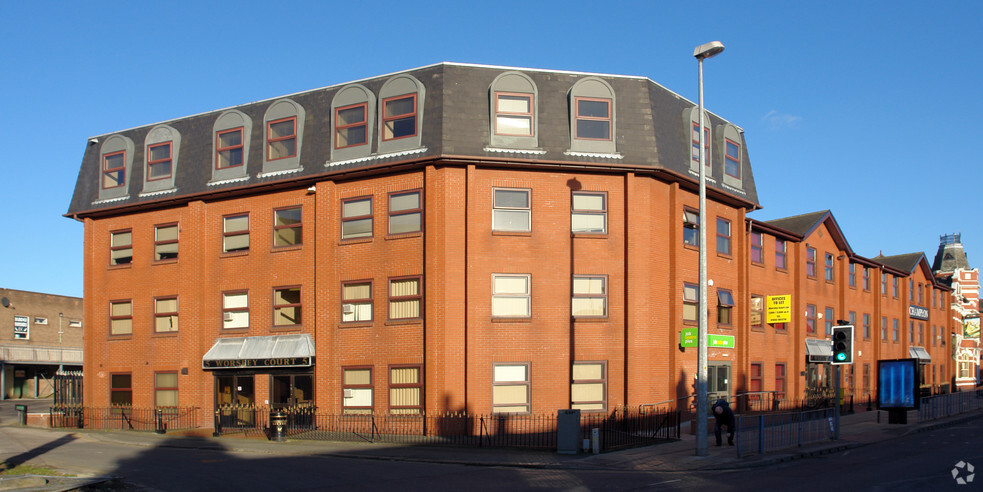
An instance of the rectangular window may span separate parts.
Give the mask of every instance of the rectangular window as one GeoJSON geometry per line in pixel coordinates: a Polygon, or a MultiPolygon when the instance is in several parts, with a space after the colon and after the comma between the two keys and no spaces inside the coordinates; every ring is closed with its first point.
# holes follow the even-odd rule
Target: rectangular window
{"type": "Polygon", "coordinates": [[[716,249],[718,254],[727,255],[728,257],[731,253],[731,224],[729,220],[718,217],[716,221],[717,230],[716,237],[717,235],[716,249]]]}
{"type": "Polygon", "coordinates": [[[684,209],[683,234],[683,241],[685,245],[698,247],[700,238],[699,231],[699,211],[688,209],[684,209]]]}
{"type": "Polygon", "coordinates": [[[155,333],[161,333],[174,332],[178,331],[178,301],[177,297],[155,298],[155,333]]]}
{"type": "Polygon", "coordinates": [[[244,150],[243,137],[243,127],[230,130],[221,131],[216,134],[216,165],[218,169],[224,169],[243,165],[244,150]]]}
{"type": "Polygon", "coordinates": [[[725,325],[731,325],[733,322],[733,314],[734,300],[731,291],[722,289],[717,289],[718,305],[718,310],[717,317],[718,324],[725,325]]]}
{"type": "Polygon", "coordinates": [[[530,190],[524,189],[501,189],[495,188],[493,192],[493,214],[492,229],[496,231],[504,231],[527,232],[531,230],[531,217],[530,190]]]}
{"type": "Polygon", "coordinates": [[[529,368],[528,364],[495,364],[493,368],[493,384],[492,393],[493,413],[528,413],[530,409],[530,387],[529,368]]]}
{"type": "Polygon", "coordinates": [[[274,320],[273,324],[275,327],[290,326],[296,326],[302,324],[302,308],[301,287],[284,287],[274,289],[273,296],[273,314],[274,320]]]}
{"type": "Polygon", "coordinates": [[[571,224],[571,232],[576,233],[597,233],[601,234],[606,233],[606,223],[607,215],[606,204],[607,202],[605,193],[578,192],[573,192],[572,197],[571,224]]]}
{"type": "Polygon", "coordinates": [[[887,341],[887,337],[888,325],[887,317],[882,317],[881,320],[881,340],[886,342],[887,341]]]}
{"type": "Polygon", "coordinates": [[[103,156],[103,171],[102,188],[107,189],[119,187],[125,185],[125,151],[114,152],[103,156]]]}
{"type": "Polygon", "coordinates": [[[421,317],[421,300],[420,277],[415,277],[411,278],[398,278],[389,280],[389,319],[393,320],[398,319],[416,319],[421,317]]]}
{"type": "Polygon", "coordinates": [[[577,317],[607,317],[607,277],[598,275],[593,276],[585,275],[573,276],[573,285],[572,316],[577,317]]]}
{"type": "Polygon", "coordinates": [[[301,207],[292,207],[288,208],[274,210],[274,223],[273,227],[274,247],[301,245],[303,241],[302,215],[302,211],[301,207]]]}
{"type": "Polygon", "coordinates": [[[854,288],[856,287],[856,269],[857,265],[852,262],[848,264],[848,283],[849,287],[854,288]]]}
{"type": "Polygon", "coordinates": [[[178,223],[169,224],[159,225],[155,226],[155,260],[159,261],[161,260],[178,259],[178,223]]]}
{"type": "Polygon", "coordinates": [[[848,316],[848,320],[850,325],[857,326],[856,321],[856,312],[854,311],[849,311],[848,316]]]}
{"type": "MultiPolygon", "coordinates": [[[[753,363],[750,365],[749,384],[749,393],[755,393],[763,391],[762,381],[763,377],[763,367],[762,363],[753,363]]],[[[759,395],[752,395],[752,399],[758,399],[759,395]]]]}
{"type": "MultiPolygon", "coordinates": [[[[690,168],[698,170],[700,158],[699,153],[699,131],[700,126],[698,121],[692,123],[692,129],[691,133],[692,143],[692,158],[694,165],[690,168]]],[[[704,146],[705,166],[710,166],[710,130],[709,126],[704,125],[704,146]]]]}
{"type": "Polygon", "coordinates": [[[864,266],[862,271],[863,281],[863,291],[870,291],[871,286],[870,283],[870,269],[864,266]]]}
{"type": "Polygon", "coordinates": [[[178,407],[178,374],[175,372],[163,372],[161,373],[155,373],[155,407],[174,408],[178,407]]]}
{"type": "Polygon", "coordinates": [[[725,139],[725,173],[730,176],[740,179],[741,175],[741,145],[728,139],[725,139]]]}
{"type": "Polygon", "coordinates": [[[422,402],[423,386],[420,367],[390,367],[389,408],[389,413],[395,415],[418,415],[422,413],[423,406],[422,402]]]}
{"type": "Polygon", "coordinates": [[[786,392],[786,367],[785,363],[776,363],[775,370],[775,399],[780,400],[785,398],[786,392]]]}
{"type": "Polygon", "coordinates": [[[699,301],[699,287],[695,284],[684,283],[683,290],[683,319],[684,323],[695,323],[698,321],[699,301]]]}
{"type": "Polygon", "coordinates": [[[894,298],[898,298],[899,296],[899,281],[898,277],[892,277],[892,297],[894,298]]]}
{"type": "Polygon", "coordinates": [[[611,140],[611,127],[612,123],[611,110],[611,99],[575,98],[575,115],[576,121],[574,138],[590,140],[611,140]]]}
{"type": "Polygon", "coordinates": [[[367,124],[367,103],[360,103],[354,105],[342,107],[336,109],[335,129],[336,133],[335,148],[338,149],[366,144],[368,131],[367,124]]]}
{"type": "Polygon", "coordinates": [[[920,346],[924,346],[924,323],[920,322],[918,324],[918,343],[920,346]]]}
{"type": "Polygon", "coordinates": [[[492,305],[491,309],[493,317],[531,317],[530,279],[530,275],[526,274],[509,275],[505,274],[492,274],[492,305]]]}
{"type": "Polygon", "coordinates": [[[342,239],[349,239],[365,237],[371,237],[373,233],[373,219],[372,202],[371,197],[363,197],[361,198],[347,199],[342,201],[342,239]]]}
{"type": "Polygon", "coordinates": [[[826,307],[824,314],[824,331],[823,336],[832,336],[832,326],[834,326],[835,318],[834,308],[830,307],[826,307]]]}
{"type": "Polygon", "coordinates": [[[146,153],[147,165],[147,181],[152,181],[171,177],[172,171],[172,142],[166,142],[158,144],[148,145],[146,153]]]}
{"type": "Polygon", "coordinates": [[[223,329],[247,328],[249,325],[249,313],[248,292],[243,291],[231,292],[223,293],[223,329]]]}
{"type": "Polygon", "coordinates": [[[373,317],[372,285],[371,281],[348,282],[342,285],[342,322],[365,322],[372,321],[373,317]]]}
{"type": "Polygon", "coordinates": [[[575,362],[572,369],[571,396],[571,409],[579,409],[583,411],[606,411],[606,364],[602,362],[575,362]]]}
{"type": "Polygon", "coordinates": [[[119,301],[112,301],[110,304],[110,335],[128,335],[132,334],[132,305],[130,300],[123,300],[119,301]]]}
{"type": "Polygon", "coordinates": [[[752,232],[750,235],[750,258],[752,263],[759,264],[763,264],[763,251],[762,238],[761,234],[752,232]]]}
{"type": "Polygon", "coordinates": [[[131,264],[133,252],[132,245],[132,231],[128,229],[121,231],[116,231],[111,233],[110,253],[110,265],[118,265],[131,264]]]}
{"type": "Polygon", "coordinates": [[[343,398],[343,414],[371,414],[373,410],[373,399],[372,368],[360,367],[362,368],[344,368],[342,380],[343,398]]]}
{"type": "Polygon", "coordinates": [[[825,281],[830,282],[834,282],[834,258],[833,254],[829,253],[825,253],[824,262],[824,277],[825,281]]]}
{"type": "Polygon", "coordinates": [[[110,402],[111,406],[116,407],[126,406],[127,407],[132,406],[132,381],[131,374],[127,373],[123,374],[110,374],[110,402]]]}
{"type": "Polygon", "coordinates": [[[863,338],[868,341],[871,337],[871,315],[868,313],[862,313],[863,334],[863,338]]]}
{"type": "Polygon", "coordinates": [[[267,122],[267,160],[271,161],[296,156],[296,116],[267,122]]]}
{"type": "Polygon", "coordinates": [[[924,285],[920,283],[919,283],[917,287],[918,289],[918,301],[919,305],[924,305],[924,285]]]}
{"type": "Polygon", "coordinates": [[[914,336],[915,326],[913,321],[909,321],[908,340],[909,344],[914,344],[914,336]]]}
{"type": "Polygon", "coordinates": [[[909,295],[909,302],[914,302],[915,297],[914,287],[914,283],[913,279],[909,279],[909,285],[908,289],[909,295]]]}
{"type": "Polygon", "coordinates": [[[417,94],[411,94],[390,98],[383,100],[383,141],[409,137],[416,135],[417,94]]]}
{"type": "Polygon", "coordinates": [[[776,269],[782,270],[786,270],[786,241],[776,238],[775,243],[775,265],[776,269]]]}
{"type": "Polygon", "coordinates": [[[393,193],[389,195],[389,234],[401,234],[418,232],[422,230],[422,216],[421,193],[420,191],[405,192],[393,193]]]}
{"type": "Polygon", "coordinates": [[[752,328],[763,329],[763,324],[764,300],[761,295],[753,294],[751,295],[750,314],[750,325],[752,328]]]}
{"type": "Polygon", "coordinates": [[[863,368],[863,374],[862,391],[869,396],[871,388],[870,383],[871,377],[870,370],[871,368],[869,363],[864,363],[863,368]]]}
{"type": "Polygon", "coordinates": [[[881,293],[882,297],[887,295],[888,275],[886,273],[882,273],[881,284],[881,293]]]}
{"type": "Polygon", "coordinates": [[[805,314],[806,332],[810,334],[815,334],[816,330],[817,316],[816,318],[817,310],[815,305],[811,304],[807,304],[805,314]]]}
{"type": "Polygon", "coordinates": [[[816,249],[811,247],[807,247],[806,252],[806,273],[807,277],[812,278],[816,278],[817,268],[816,262],[817,260],[817,253],[816,249]]]}
{"type": "Polygon", "coordinates": [[[223,251],[228,252],[249,251],[249,214],[242,214],[227,216],[223,217],[223,251]]]}
{"type": "Polygon", "coordinates": [[[532,136],[534,127],[533,112],[533,94],[521,94],[496,92],[495,115],[495,133],[499,135],[532,136]]]}
{"type": "Polygon", "coordinates": [[[892,341],[896,343],[899,341],[899,320],[897,319],[893,319],[892,322],[893,322],[892,327],[892,341]]]}
{"type": "Polygon", "coordinates": [[[48,319],[44,317],[35,317],[33,321],[35,325],[47,325],[48,323],[48,319]]]}

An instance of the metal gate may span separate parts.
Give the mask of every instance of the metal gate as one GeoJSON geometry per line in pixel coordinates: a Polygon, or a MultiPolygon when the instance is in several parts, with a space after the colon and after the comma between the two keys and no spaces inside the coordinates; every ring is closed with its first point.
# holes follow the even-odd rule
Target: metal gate
{"type": "Polygon", "coordinates": [[[53,403],[55,407],[74,406],[81,406],[83,403],[83,373],[80,371],[60,371],[55,374],[53,382],[54,392],[54,399],[53,403]]]}

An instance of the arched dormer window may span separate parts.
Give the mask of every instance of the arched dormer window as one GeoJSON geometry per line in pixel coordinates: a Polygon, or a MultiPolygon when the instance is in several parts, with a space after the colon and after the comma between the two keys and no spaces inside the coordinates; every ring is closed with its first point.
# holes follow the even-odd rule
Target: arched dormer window
{"type": "Polygon", "coordinates": [[[213,163],[211,183],[246,178],[252,123],[250,118],[242,112],[235,110],[229,110],[220,115],[213,126],[213,163]]]}
{"type": "Polygon", "coordinates": [[[724,124],[717,127],[715,144],[717,151],[718,160],[722,166],[722,175],[724,184],[743,190],[742,179],[744,172],[744,149],[742,136],[738,128],[730,124],[724,124]]]}
{"type": "Polygon", "coordinates": [[[264,117],[265,138],[265,145],[263,167],[262,174],[300,170],[300,156],[302,149],[302,140],[306,114],[304,108],[290,99],[282,99],[275,102],[268,108],[264,117]]]}
{"type": "Polygon", "coordinates": [[[571,145],[570,150],[574,152],[603,153],[616,153],[616,148],[615,138],[616,134],[616,103],[614,91],[606,81],[596,77],[587,77],[575,83],[569,94],[569,116],[571,145]]]}
{"type": "Polygon", "coordinates": [[[167,125],[157,125],[146,135],[144,147],[144,155],[145,163],[143,177],[143,194],[166,191],[174,189],[175,177],[178,164],[178,159],[181,143],[181,136],[179,132],[167,125]]]}
{"type": "Polygon", "coordinates": [[[379,116],[379,138],[378,153],[383,154],[411,149],[421,148],[421,125],[424,114],[425,88],[417,79],[407,74],[402,74],[393,77],[385,83],[380,91],[379,116]]]}
{"type": "Polygon", "coordinates": [[[538,91],[536,85],[528,76],[520,72],[510,71],[498,75],[491,84],[489,89],[490,105],[489,124],[490,146],[502,148],[535,149],[539,147],[538,136],[538,91]]]}
{"type": "Polygon", "coordinates": [[[135,152],[135,147],[132,140],[121,135],[114,135],[107,138],[100,148],[100,177],[99,200],[103,200],[127,197],[132,168],[133,157],[135,152]]]}
{"type": "MultiPolygon", "coordinates": [[[[684,133],[690,141],[690,150],[689,170],[694,173],[699,174],[699,124],[700,126],[698,106],[683,111],[683,119],[684,133]]],[[[706,174],[708,178],[711,174],[711,162],[712,136],[710,119],[708,114],[704,110],[704,143],[706,174]]]]}
{"type": "Polygon", "coordinates": [[[372,131],[375,127],[376,103],[375,95],[361,84],[353,84],[344,87],[334,95],[331,106],[332,116],[331,122],[332,150],[331,160],[337,161],[367,157],[371,154],[372,131]]]}

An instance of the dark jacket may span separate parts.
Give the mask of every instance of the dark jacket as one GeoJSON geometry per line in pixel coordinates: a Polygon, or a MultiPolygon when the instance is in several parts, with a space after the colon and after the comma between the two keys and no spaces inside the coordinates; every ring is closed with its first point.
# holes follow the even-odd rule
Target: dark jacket
{"type": "Polygon", "coordinates": [[[728,428],[733,428],[735,421],[734,414],[726,400],[720,399],[713,406],[713,410],[712,412],[716,420],[717,426],[728,426],[728,428]],[[716,410],[719,406],[724,409],[719,415],[716,410]]]}

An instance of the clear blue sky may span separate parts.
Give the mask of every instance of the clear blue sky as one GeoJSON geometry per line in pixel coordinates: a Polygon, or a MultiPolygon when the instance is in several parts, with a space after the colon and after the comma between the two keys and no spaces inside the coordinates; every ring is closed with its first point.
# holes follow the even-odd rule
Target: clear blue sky
{"type": "Polygon", "coordinates": [[[762,209],[750,216],[762,221],[830,208],[855,252],[866,257],[924,252],[932,262],[940,234],[960,232],[972,265],[979,266],[983,247],[978,192],[982,163],[976,119],[983,111],[979,86],[983,78],[983,55],[976,47],[983,18],[983,2],[806,2],[661,2],[527,1],[484,2],[18,2],[0,1],[0,129],[9,144],[2,154],[0,287],[76,296],[82,296],[82,224],[61,216],[68,208],[87,137],[442,61],[645,76],[694,101],[697,97],[697,65],[691,53],[698,44],[720,39],[727,51],[705,64],[705,96],[708,109],[744,128],[762,209]]]}

